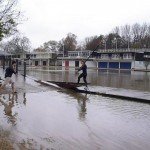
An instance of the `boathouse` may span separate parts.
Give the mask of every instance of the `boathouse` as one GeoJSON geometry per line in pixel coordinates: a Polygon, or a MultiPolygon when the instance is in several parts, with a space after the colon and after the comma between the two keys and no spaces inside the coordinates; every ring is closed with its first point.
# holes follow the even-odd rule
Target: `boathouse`
{"type": "MultiPolygon", "coordinates": [[[[68,53],[67,57],[59,57],[60,60],[62,60],[62,67],[66,67],[66,68],[70,67],[75,68],[75,67],[79,67],[81,64],[80,65],[81,60],[85,60],[91,55],[92,51],[88,50],[83,50],[85,51],[68,51],[68,53]]],[[[90,68],[97,68],[97,62],[95,61],[93,61],[93,57],[91,56],[86,63],[89,69],[90,68]]]]}
{"type": "Polygon", "coordinates": [[[88,67],[88,68],[107,69],[120,69],[124,70],[139,69],[150,69],[150,49],[117,49],[101,50],[100,48],[100,50],[93,52],[89,50],[79,51],[69,51],[67,57],[64,57],[58,58],[62,60],[62,66],[65,67],[78,67],[80,66],[80,62],[82,59],[86,60],[90,55],[90,57],[86,63],[88,67]]]}

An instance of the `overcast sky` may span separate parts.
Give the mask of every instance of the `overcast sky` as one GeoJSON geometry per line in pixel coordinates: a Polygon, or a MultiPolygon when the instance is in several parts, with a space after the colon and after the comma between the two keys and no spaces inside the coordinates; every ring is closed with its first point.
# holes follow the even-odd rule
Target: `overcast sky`
{"type": "Polygon", "coordinates": [[[19,0],[19,7],[24,13],[25,18],[27,18],[27,21],[24,21],[23,24],[19,25],[19,29],[22,34],[30,39],[33,48],[37,48],[45,42],[52,40],[58,41],[66,37],[67,33],[71,32],[78,36],[78,40],[84,40],[85,37],[109,33],[114,27],[118,26],[122,26],[126,24],[143,23],[145,22],[150,23],[150,0],[19,0]]]}

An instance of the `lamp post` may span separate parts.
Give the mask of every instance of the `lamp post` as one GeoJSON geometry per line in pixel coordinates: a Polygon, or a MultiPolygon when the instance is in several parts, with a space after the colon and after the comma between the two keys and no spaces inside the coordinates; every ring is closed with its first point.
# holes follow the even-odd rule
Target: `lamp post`
{"type": "Polygon", "coordinates": [[[50,50],[48,48],[48,69],[49,71],[50,63],[50,50]]]}
{"type": "Polygon", "coordinates": [[[130,43],[130,37],[128,35],[128,51],[129,49],[130,44],[129,46],[130,43]]]}
{"type": "Polygon", "coordinates": [[[61,55],[62,53],[64,58],[64,42],[62,41],[61,40],[60,47],[62,51],[61,55]]]}
{"type": "Polygon", "coordinates": [[[40,51],[40,64],[42,67],[42,59],[41,48],[40,51]]]}
{"type": "Polygon", "coordinates": [[[64,57],[64,42],[63,44],[63,59],[64,57]]]}
{"type": "Polygon", "coordinates": [[[103,40],[105,45],[105,51],[106,49],[106,45],[107,39],[106,36],[103,40]]]}
{"type": "Polygon", "coordinates": [[[116,51],[117,49],[117,38],[115,36],[114,40],[116,45],[116,51]]]}
{"type": "Polygon", "coordinates": [[[105,42],[105,51],[106,49],[106,40],[105,42]]]}
{"type": "Polygon", "coordinates": [[[30,48],[29,51],[29,57],[28,55],[29,59],[29,71],[30,69],[30,48]]]}

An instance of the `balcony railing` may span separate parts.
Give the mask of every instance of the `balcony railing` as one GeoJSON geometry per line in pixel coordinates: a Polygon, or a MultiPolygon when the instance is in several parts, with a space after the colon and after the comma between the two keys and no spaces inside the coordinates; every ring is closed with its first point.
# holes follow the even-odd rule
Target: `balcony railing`
{"type": "Polygon", "coordinates": [[[122,52],[150,52],[150,49],[145,49],[147,48],[143,49],[145,48],[141,49],[105,49],[107,50],[103,49],[99,49],[98,52],[103,53],[112,53],[119,52],[117,53],[122,52]]]}

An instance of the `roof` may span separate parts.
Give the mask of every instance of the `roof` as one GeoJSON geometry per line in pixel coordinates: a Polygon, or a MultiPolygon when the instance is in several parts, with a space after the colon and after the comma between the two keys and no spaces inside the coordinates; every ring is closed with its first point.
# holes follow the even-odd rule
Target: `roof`
{"type": "Polygon", "coordinates": [[[68,53],[75,53],[82,52],[80,53],[87,52],[88,53],[93,51],[89,50],[83,50],[81,51],[68,51],[68,53]]]}

